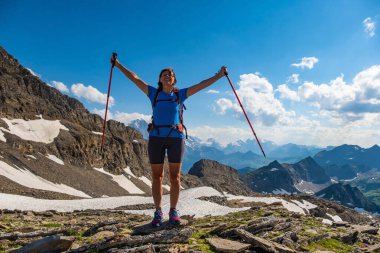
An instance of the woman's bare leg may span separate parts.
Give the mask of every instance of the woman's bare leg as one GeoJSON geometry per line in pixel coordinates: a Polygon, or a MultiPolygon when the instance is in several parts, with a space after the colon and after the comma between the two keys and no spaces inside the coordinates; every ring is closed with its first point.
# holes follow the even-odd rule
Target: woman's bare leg
{"type": "Polygon", "coordinates": [[[169,167],[170,185],[170,208],[176,208],[178,202],[180,190],[180,172],[182,163],[169,163],[169,167]]]}
{"type": "Polygon", "coordinates": [[[163,194],[162,183],[164,175],[164,164],[151,164],[152,176],[152,193],[153,199],[156,209],[162,208],[161,207],[162,196],[163,194]]]}

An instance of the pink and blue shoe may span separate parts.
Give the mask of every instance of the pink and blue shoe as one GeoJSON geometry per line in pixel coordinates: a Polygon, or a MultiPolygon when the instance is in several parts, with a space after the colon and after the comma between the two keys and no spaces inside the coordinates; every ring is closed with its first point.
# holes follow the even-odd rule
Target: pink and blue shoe
{"type": "Polygon", "coordinates": [[[170,208],[169,215],[169,223],[173,225],[180,225],[181,221],[181,217],[179,216],[178,211],[176,208],[170,208]]]}
{"type": "Polygon", "coordinates": [[[161,209],[156,209],[155,213],[154,211],[154,216],[152,221],[151,223],[152,227],[158,227],[162,225],[163,219],[163,214],[161,209]]]}

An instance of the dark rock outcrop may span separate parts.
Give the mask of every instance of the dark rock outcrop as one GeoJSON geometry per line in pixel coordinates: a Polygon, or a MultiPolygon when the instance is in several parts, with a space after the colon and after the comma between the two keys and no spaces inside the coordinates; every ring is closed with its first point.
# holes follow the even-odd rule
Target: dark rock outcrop
{"type": "Polygon", "coordinates": [[[315,195],[322,198],[339,202],[343,205],[353,208],[361,208],[367,211],[374,212],[380,212],[380,208],[373,203],[369,201],[357,187],[352,187],[348,184],[337,183],[330,186],[316,193],[315,195]]]}
{"type": "Polygon", "coordinates": [[[295,181],[294,176],[288,169],[284,168],[281,164],[275,161],[268,165],[247,173],[241,177],[245,183],[252,191],[265,193],[285,193],[284,191],[291,193],[295,193],[300,192],[294,187],[295,181]]]}
{"type": "Polygon", "coordinates": [[[233,168],[211,160],[202,159],[194,164],[190,170],[189,170],[188,174],[198,177],[203,184],[207,186],[210,186],[219,191],[231,193],[237,195],[247,195],[250,191],[239,178],[238,171],[233,168]]]}

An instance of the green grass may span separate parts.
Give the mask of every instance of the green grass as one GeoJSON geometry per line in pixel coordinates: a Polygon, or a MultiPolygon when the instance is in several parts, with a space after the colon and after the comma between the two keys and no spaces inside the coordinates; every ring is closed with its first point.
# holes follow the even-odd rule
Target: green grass
{"type": "Polygon", "coordinates": [[[75,230],[67,230],[65,234],[65,235],[70,236],[77,236],[81,233],[79,231],[75,230]]]}
{"type": "Polygon", "coordinates": [[[201,239],[197,241],[199,251],[200,250],[202,251],[200,252],[211,253],[217,252],[212,249],[211,245],[208,244],[205,239],[201,239]]]}
{"type": "Polygon", "coordinates": [[[313,218],[307,218],[303,223],[303,225],[309,228],[315,229],[316,228],[322,228],[323,226],[322,224],[315,219],[313,218]]]}
{"type": "Polygon", "coordinates": [[[47,223],[45,224],[41,224],[39,225],[40,227],[53,228],[61,227],[62,225],[61,224],[53,223],[47,223]]]}
{"type": "Polygon", "coordinates": [[[372,190],[365,193],[365,195],[370,201],[375,203],[376,204],[380,206],[380,189],[376,190],[372,190]]]}
{"type": "Polygon", "coordinates": [[[212,248],[207,242],[204,238],[209,236],[208,235],[207,232],[201,231],[197,232],[193,232],[189,242],[190,246],[193,242],[196,242],[196,249],[201,251],[202,252],[210,253],[217,252],[212,249],[212,248]]]}
{"type": "Polygon", "coordinates": [[[306,246],[307,249],[312,252],[314,251],[321,250],[328,250],[333,251],[337,253],[348,253],[352,252],[352,246],[346,244],[342,242],[335,239],[323,239],[318,242],[313,242],[306,246]]]}

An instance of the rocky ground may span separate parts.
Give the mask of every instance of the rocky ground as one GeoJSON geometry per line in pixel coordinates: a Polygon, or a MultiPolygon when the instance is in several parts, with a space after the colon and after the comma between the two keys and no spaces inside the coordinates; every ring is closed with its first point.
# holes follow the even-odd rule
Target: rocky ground
{"type": "MultiPolygon", "coordinates": [[[[305,215],[289,212],[280,203],[268,205],[261,203],[245,204],[252,206],[249,210],[221,216],[212,216],[195,219],[188,216],[183,216],[188,224],[176,227],[167,226],[163,229],[147,229],[141,225],[149,222],[151,217],[143,215],[128,214],[121,210],[92,210],[64,213],[52,211],[42,212],[2,210],[0,218],[0,252],[107,252],[111,253],[124,252],[319,252],[380,252],[380,243],[379,224],[378,220],[366,218],[340,222],[336,222],[331,225],[322,224],[321,210],[317,210],[305,215]]],[[[230,206],[239,206],[238,202],[212,197],[207,200],[230,206]]],[[[147,208],[146,206],[136,206],[136,209],[147,208]]],[[[331,214],[335,206],[329,206],[331,214]]]]}

